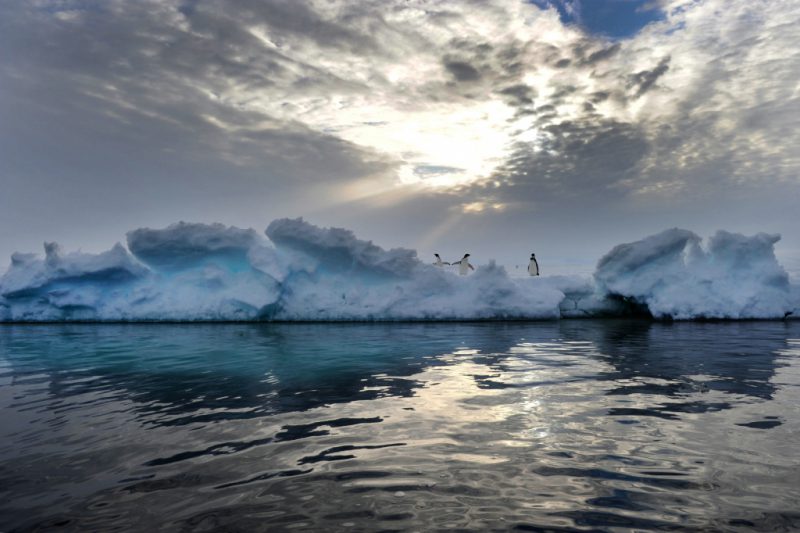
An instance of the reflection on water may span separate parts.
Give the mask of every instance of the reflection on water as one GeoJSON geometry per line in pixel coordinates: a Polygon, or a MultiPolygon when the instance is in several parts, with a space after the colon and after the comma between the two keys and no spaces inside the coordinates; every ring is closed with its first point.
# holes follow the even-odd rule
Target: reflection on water
{"type": "Polygon", "coordinates": [[[60,325],[0,326],[0,530],[263,530],[430,530],[753,529],[800,528],[800,447],[800,323],[667,324],[635,321],[565,321],[543,323],[425,324],[60,325]]]}

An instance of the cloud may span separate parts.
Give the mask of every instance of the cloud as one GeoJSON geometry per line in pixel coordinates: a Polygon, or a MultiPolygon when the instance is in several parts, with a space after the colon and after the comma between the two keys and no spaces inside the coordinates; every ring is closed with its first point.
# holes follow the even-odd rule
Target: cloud
{"type": "Polygon", "coordinates": [[[661,60],[655,68],[634,73],[629,78],[628,87],[634,89],[635,97],[639,97],[652,88],[658,79],[669,70],[670,57],[668,56],[661,60]]]}
{"type": "MultiPolygon", "coordinates": [[[[615,43],[615,44],[593,51],[585,59],[581,58],[581,64],[586,65],[592,65],[608,59],[615,55],[620,51],[621,47],[620,43],[615,43]]],[[[582,52],[582,49],[577,49],[581,52],[582,52]]]]}
{"type": "Polygon", "coordinates": [[[499,94],[507,96],[509,105],[524,106],[528,106],[534,103],[534,99],[536,95],[535,89],[525,84],[515,84],[498,90],[499,94]]]}
{"type": "Polygon", "coordinates": [[[461,61],[445,61],[444,65],[447,70],[456,80],[461,82],[468,81],[475,81],[480,79],[481,75],[477,69],[467,62],[461,61]]]}
{"type": "Polygon", "coordinates": [[[786,3],[766,11],[745,2],[710,2],[672,2],[663,6],[670,16],[630,41],[607,45],[598,40],[579,35],[559,49],[570,54],[570,66],[548,71],[541,67],[525,80],[537,89],[537,107],[525,115],[530,121],[516,132],[512,153],[489,180],[459,190],[463,196],[538,205],[544,202],[563,206],[580,197],[622,202],[650,197],[671,199],[738,195],[764,187],[783,190],[783,184],[797,183],[799,166],[791,125],[800,108],[795,79],[800,75],[800,55],[786,30],[787,19],[800,24],[800,10],[786,3]]]}
{"type": "Polygon", "coordinates": [[[496,203],[530,204],[533,208],[551,204],[564,205],[587,197],[595,202],[614,200],[619,196],[626,180],[635,175],[650,148],[640,128],[626,123],[605,119],[596,115],[592,118],[585,117],[580,120],[552,123],[540,129],[540,137],[535,144],[518,143],[512,155],[497,173],[495,179],[464,188],[462,195],[492,200],[496,203]]]}

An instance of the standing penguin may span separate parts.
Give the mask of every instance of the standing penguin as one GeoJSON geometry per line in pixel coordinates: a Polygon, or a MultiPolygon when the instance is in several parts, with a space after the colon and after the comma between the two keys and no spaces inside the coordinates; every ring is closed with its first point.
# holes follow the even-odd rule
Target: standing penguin
{"type": "Polygon", "coordinates": [[[445,265],[450,265],[450,263],[442,261],[442,260],[438,253],[435,253],[436,260],[433,264],[438,267],[441,267],[445,265]]]}
{"type": "Polygon", "coordinates": [[[528,270],[530,276],[539,276],[539,266],[534,253],[532,253],[529,261],[528,270]]]}
{"type": "Polygon", "coordinates": [[[470,253],[469,255],[467,252],[461,260],[453,264],[459,264],[459,274],[463,276],[467,274],[469,269],[474,270],[474,268],[469,262],[470,253]]]}

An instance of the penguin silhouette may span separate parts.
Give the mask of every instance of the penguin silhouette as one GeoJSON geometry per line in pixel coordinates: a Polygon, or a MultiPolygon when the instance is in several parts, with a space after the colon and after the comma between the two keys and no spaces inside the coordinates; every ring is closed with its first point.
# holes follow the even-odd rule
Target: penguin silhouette
{"type": "Polygon", "coordinates": [[[469,269],[474,270],[474,268],[469,262],[470,253],[466,253],[461,260],[454,264],[459,264],[459,274],[463,276],[463,275],[467,275],[469,269]]]}
{"type": "Polygon", "coordinates": [[[438,253],[435,253],[436,260],[433,264],[438,267],[441,267],[445,265],[450,265],[450,263],[442,261],[442,260],[438,253]]]}
{"type": "Polygon", "coordinates": [[[528,270],[530,276],[539,276],[540,272],[539,271],[539,266],[534,253],[532,253],[529,261],[528,270]]]}

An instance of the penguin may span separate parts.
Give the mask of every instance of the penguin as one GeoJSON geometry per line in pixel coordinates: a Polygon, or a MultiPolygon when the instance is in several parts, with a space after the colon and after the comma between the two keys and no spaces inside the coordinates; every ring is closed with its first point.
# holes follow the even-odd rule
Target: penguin
{"type": "Polygon", "coordinates": [[[433,264],[438,267],[441,267],[445,265],[450,265],[450,263],[442,261],[442,260],[438,253],[435,253],[436,260],[433,264]]]}
{"type": "Polygon", "coordinates": [[[470,253],[466,253],[461,260],[454,264],[459,264],[459,274],[463,276],[468,274],[468,269],[474,270],[474,268],[469,262],[470,253]]]}
{"type": "Polygon", "coordinates": [[[534,253],[532,253],[529,261],[528,270],[530,276],[539,276],[539,266],[534,253]]]}

